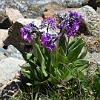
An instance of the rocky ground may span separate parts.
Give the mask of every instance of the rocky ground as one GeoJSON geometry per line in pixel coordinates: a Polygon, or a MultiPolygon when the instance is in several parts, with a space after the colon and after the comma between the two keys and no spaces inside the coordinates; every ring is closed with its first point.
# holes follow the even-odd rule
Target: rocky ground
{"type": "Polygon", "coordinates": [[[66,12],[70,9],[77,12],[82,15],[84,21],[83,21],[81,26],[80,29],[80,33],[82,37],[86,43],[89,52],[87,54],[86,59],[95,63],[96,63],[100,64],[100,12],[99,3],[100,1],[98,0],[97,3],[95,1],[95,6],[91,7],[94,0],[91,0],[92,2],[89,0],[54,0],[55,2],[48,3],[50,0],[40,2],[40,0],[37,1],[39,2],[36,2],[36,0],[32,3],[31,2],[30,4],[31,0],[6,0],[0,0],[0,7],[1,5],[0,12],[0,92],[1,96],[0,100],[8,100],[9,96],[13,95],[17,90],[15,90],[19,88],[18,87],[15,83],[19,84],[19,80],[17,80],[19,73],[21,69],[20,69],[19,65],[23,65],[25,62],[21,54],[22,53],[26,51],[30,47],[26,45],[32,45],[30,44],[32,43],[28,44],[21,39],[19,33],[20,35],[19,31],[21,27],[31,22],[32,21],[34,21],[36,25],[39,25],[42,19],[50,16],[51,18],[54,14],[58,13],[62,13],[61,14],[66,12]],[[96,7],[97,10],[95,12],[94,8],[96,7]],[[35,3],[37,3],[36,7],[35,4],[35,3]],[[87,4],[90,5],[90,6],[87,6],[87,4]]]}

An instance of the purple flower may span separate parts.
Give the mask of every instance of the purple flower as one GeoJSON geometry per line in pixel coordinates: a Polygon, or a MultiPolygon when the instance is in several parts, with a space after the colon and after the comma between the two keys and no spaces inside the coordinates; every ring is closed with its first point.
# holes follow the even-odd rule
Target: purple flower
{"type": "Polygon", "coordinates": [[[20,29],[21,36],[25,41],[29,42],[33,39],[34,35],[35,32],[36,34],[37,30],[36,26],[32,23],[31,23],[25,26],[20,29]]]}
{"type": "Polygon", "coordinates": [[[69,15],[65,14],[66,15],[63,15],[61,19],[63,20],[61,22],[58,26],[58,28],[62,29],[68,37],[73,36],[76,34],[79,29],[79,24],[81,23],[82,19],[82,17],[77,14],[79,13],[69,11],[69,15]]]}
{"type": "Polygon", "coordinates": [[[44,46],[49,50],[47,51],[53,51],[55,49],[56,45],[56,41],[57,39],[56,34],[51,34],[47,33],[45,34],[46,33],[42,34],[42,36],[41,41],[44,46]]]}
{"type": "Polygon", "coordinates": [[[49,17],[45,19],[41,22],[41,26],[44,27],[46,26],[53,29],[54,30],[57,28],[55,20],[52,18],[49,17]]]}

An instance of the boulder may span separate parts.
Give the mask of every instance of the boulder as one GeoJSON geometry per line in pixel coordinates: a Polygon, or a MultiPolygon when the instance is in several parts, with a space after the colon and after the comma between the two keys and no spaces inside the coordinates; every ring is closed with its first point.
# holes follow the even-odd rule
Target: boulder
{"type": "Polygon", "coordinates": [[[18,93],[19,86],[23,84],[21,83],[20,78],[20,73],[19,73],[21,69],[20,66],[24,64],[25,62],[26,61],[15,58],[10,57],[8,58],[2,59],[0,62],[0,70],[1,68],[0,72],[1,70],[0,75],[0,100],[7,100],[11,98],[11,96],[16,94],[17,91],[18,93]]]}
{"type": "Polygon", "coordinates": [[[8,36],[8,30],[4,29],[0,29],[0,47],[1,49],[4,45],[4,43],[3,43],[8,36]]]}
{"type": "Polygon", "coordinates": [[[19,10],[11,8],[6,8],[6,14],[8,17],[10,22],[13,23],[17,20],[21,18],[24,18],[22,14],[21,14],[19,10]]]}
{"type": "Polygon", "coordinates": [[[0,84],[2,84],[0,87],[0,88],[4,85],[15,77],[17,76],[15,75],[19,73],[18,72],[22,69],[19,67],[25,63],[25,61],[20,59],[10,57],[8,58],[2,59],[0,62],[0,84]]]}
{"type": "MultiPolygon", "coordinates": [[[[100,36],[100,18],[99,14],[91,7],[89,6],[85,6],[83,7],[79,9],[78,8],[78,13],[81,15],[84,21],[84,23],[82,23],[86,26],[88,33],[89,33],[94,36],[100,36]]],[[[84,26],[82,26],[81,28],[82,30],[84,26]]],[[[85,34],[87,34],[86,32],[85,34]]],[[[85,32],[85,31],[84,30],[84,32],[85,32]]]]}

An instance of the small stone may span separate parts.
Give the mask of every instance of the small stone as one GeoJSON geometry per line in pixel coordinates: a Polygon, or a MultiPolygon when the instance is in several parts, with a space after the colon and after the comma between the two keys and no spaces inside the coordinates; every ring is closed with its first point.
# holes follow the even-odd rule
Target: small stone
{"type": "Polygon", "coordinates": [[[7,57],[2,53],[0,51],[0,61],[5,58],[7,57]]]}
{"type": "Polygon", "coordinates": [[[100,7],[97,7],[97,12],[100,16],[100,7]]]}
{"type": "Polygon", "coordinates": [[[0,83],[0,87],[4,86],[2,85],[4,84],[0,83]]]}
{"type": "Polygon", "coordinates": [[[43,14],[43,18],[53,17],[53,15],[52,11],[45,11],[43,14]]]}

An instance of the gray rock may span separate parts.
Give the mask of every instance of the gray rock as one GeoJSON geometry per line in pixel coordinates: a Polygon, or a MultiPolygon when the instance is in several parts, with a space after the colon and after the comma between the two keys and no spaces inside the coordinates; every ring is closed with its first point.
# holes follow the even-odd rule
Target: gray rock
{"type": "MultiPolygon", "coordinates": [[[[81,29],[85,27],[86,26],[88,33],[92,34],[94,36],[100,36],[100,16],[99,15],[92,7],[88,6],[83,6],[85,7],[80,8],[77,10],[78,12],[82,17],[84,21],[83,24],[84,24],[81,28],[81,29]],[[85,26],[84,27],[84,25],[85,25],[85,26]]],[[[87,34],[85,31],[86,31],[85,29],[84,33],[87,34]]]]}
{"type": "Polygon", "coordinates": [[[18,70],[19,72],[21,68],[19,67],[25,63],[25,61],[20,59],[10,57],[8,58],[2,59],[0,62],[0,84],[4,84],[3,85],[7,83],[9,81],[15,77],[18,72],[18,70]]]}
{"type": "Polygon", "coordinates": [[[7,49],[7,53],[4,54],[8,57],[11,57],[16,58],[23,59],[22,54],[21,55],[20,51],[17,50],[13,45],[9,45],[7,49]]]}

